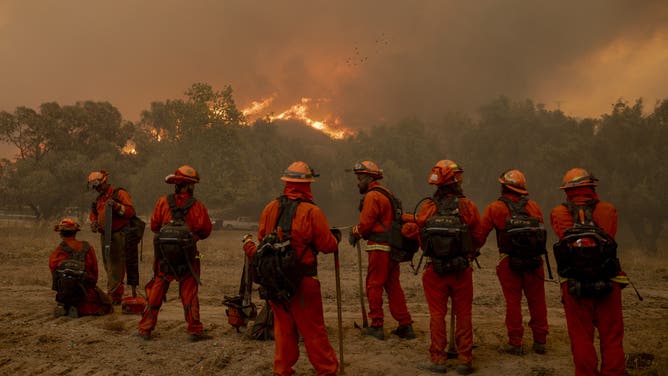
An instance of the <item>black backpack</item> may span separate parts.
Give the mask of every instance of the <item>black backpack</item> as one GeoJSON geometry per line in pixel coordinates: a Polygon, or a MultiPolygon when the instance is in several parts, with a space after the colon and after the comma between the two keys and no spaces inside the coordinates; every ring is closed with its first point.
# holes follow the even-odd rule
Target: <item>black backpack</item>
{"type": "Polygon", "coordinates": [[[541,256],[547,253],[546,248],[547,233],[543,223],[538,218],[530,216],[526,210],[528,199],[524,196],[517,202],[511,200],[504,196],[500,196],[499,200],[505,203],[510,212],[510,216],[506,218],[504,228],[499,235],[499,249],[510,257],[509,262],[510,268],[516,271],[522,271],[533,270],[539,267],[542,262],[541,256]]]}
{"type": "Polygon", "coordinates": [[[380,187],[373,187],[368,191],[377,191],[383,194],[389,201],[392,207],[393,217],[389,228],[383,233],[374,233],[367,239],[378,242],[387,242],[390,248],[390,258],[396,262],[412,262],[413,258],[419,247],[419,241],[405,237],[401,233],[403,223],[401,219],[403,212],[401,201],[386,190],[380,187]]]}
{"type": "Polygon", "coordinates": [[[459,211],[459,203],[458,198],[453,196],[435,202],[437,209],[435,214],[428,218],[420,232],[425,256],[430,257],[435,271],[440,274],[445,274],[460,271],[465,269],[469,266],[469,262],[466,256],[473,252],[472,237],[469,228],[464,222],[459,211]]]}
{"type": "Polygon", "coordinates": [[[195,238],[185,220],[186,215],[189,209],[196,201],[194,197],[188,198],[183,207],[177,207],[174,194],[166,196],[170,208],[172,219],[161,227],[159,232],[154,238],[154,242],[155,256],[160,266],[160,270],[166,274],[179,277],[193,271],[192,264],[196,255],[196,243],[195,238]]]}
{"type": "Polygon", "coordinates": [[[251,262],[251,267],[253,271],[253,281],[260,285],[259,294],[261,298],[277,302],[286,303],[295,295],[303,276],[317,276],[317,263],[310,265],[301,264],[301,258],[297,256],[296,251],[292,248],[290,239],[292,222],[300,203],[309,201],[301,199],[291,200],[284,196],[278,197],[279,205],[278,219],[271,232],[264,236],[251,262]],[[282,229],[282,238],[278,232],[278,228],[282,229]]]}
{"type": "Polygon", "coordinates": [[[57,302],[70,306],[75,306],[84,300],[86,292],[84,284],[87,276],[85,269],[85,255],[90,249],[90,245],[84,241],[81,251],[76,252],[63,241],[59,246],[68,253],[70,257],[59,264],[54,271],[53,278],[52,289],[57,292],[56,297],[57,302]]]}
{"type": "Polygon", "coordinates": [[[593,221],[593,212],[598,202],[597,200],[590,200],[584,205],[577,205],[570,202],[564,203],[573,217],[573,227],[565,231],[562,239],[555,244],[553,248],[559,275],[568,279],[569,293],[577,297],[595,297],[607,294],[611,289],[610,279],[616,276],[621,270],[620,263],[617,257],[617,242],[593,221]],[[581,210],[584,218],[584,223],[580,222],[580,214],[581,210]]]}

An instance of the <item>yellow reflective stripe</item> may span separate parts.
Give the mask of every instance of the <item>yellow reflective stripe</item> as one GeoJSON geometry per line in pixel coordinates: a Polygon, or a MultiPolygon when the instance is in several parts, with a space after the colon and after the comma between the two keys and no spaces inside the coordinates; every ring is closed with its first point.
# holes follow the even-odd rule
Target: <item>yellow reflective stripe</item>
{"type": "Polygon", "coordinates": [[[505,258],[509,256],[509,255],[504,253],[500,253],[499,256],[499,262],[503,260],[505,258]]]}
{"type": "Polygon", "coordinates": [[[625,275],[619,275],[610,279],[611,281],[616,282],[620,284],[629,284],[630,282],[627,276],[625,275]]]}
{"type": "Polygon", "coordinates": [[[389,245],[375,244],[367,244],[365,250],[366,251],[383,251],[388,252],[391,250],[390,249],[389,245]]]}
{"type": "MultiPolygon", "coordinates": [[[[609,279],[612,281],[620,284],[624,284],[626,285],[630,284],[630,282],[627,276],[623,275],[619,275],[617,276],[609,279]]],[[[562,284],[563,283],[569,280],[569,278],[567,278],[560,276],[560,280],[562,284]]]]}

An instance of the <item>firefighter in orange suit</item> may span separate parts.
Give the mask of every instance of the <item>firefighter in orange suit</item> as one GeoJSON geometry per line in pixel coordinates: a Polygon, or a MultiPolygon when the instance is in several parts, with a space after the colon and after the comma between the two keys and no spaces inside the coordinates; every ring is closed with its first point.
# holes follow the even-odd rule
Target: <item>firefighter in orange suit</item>
{"type": "MultiPolygon", "coordinates": [[[[497,266],[496,270],[506,302],[506,312],[505,321],[508,337],[508,344],[501,350],[516,355],[524,354],[522,344],[524,329],[522,322],[522,314],[521,303],[523,290],[526,297],[531,319],[528,324],[532,331],[533,337],[533,351],[539,354],[544,354],[548,330],[547,312],[544,283],[545,275],[542,258],[538,256],[530,256],[520,255],[518,251],[512,249],[513,245],[509,235],[505,230],[506,220],[511,216],[510,205],[514,207],[524,204],[522,208],[517,208],[518,212],[522,210],[529,216],[536,218],[543,224],[543,218],[541,210],[537,203],[527,197],[529,193],[526,187],[526,178],[520,170],[511,169],[502,173],[498,179],[501,184],[501,197],[489,205],[485,210],[482,217],[482,234],[485,239],[492,229],[496,229],[497,241],[500,254],[500,260],[497,266]]],[[[540,251],[544,251],[544,230],[542,226],[540,230],[542,239],[540,251]]]]}
{"type": "Polygon", "coordinates": [[[73,317],[92,315],[103,315],[113,312],[110,298],[96,286],[98,278],[98,266],[94,248],[86,242],[76,239],[76,233],[81,230],[79,225],[73,218],[64,218],[53,229],[60,234],[62,241],[51,254],[49,260],[49,265],[53,278],[53,288],[57,293],[56,297],[57,305],[54,311],[56,317],[66,315],[73,317]]]}
{"type": "MultiPolygon", "coordinates": [[[[109,254],[103,253],[103,261],[107,276],[107,291],[112,300],[113,304],[120,304],[124,293],[123,281],[126,274],[126,235],[122,230],[130,225],[130,220],[136,213],[129,193],[123,189],[118,189],[108,183],[108,173],[104,170],[91,172],[88,177],[88,187],[98,191],[98,196],[93,204],[89,218],[91,222],[91,231],[101,233],[101,245],[104,250],[105,213],[108,207],[113,210],[111,229],[112,233],[109,254]]],[[[128,284],[132,287],[133,296],[136,296],[136,287],[138,281],[129,280],[128,284]]]]}
{"type": "MultiPolygon", "coordinates": [[[[170,283],[176,279],[179,283],[179,294],[184,310],[185,319],[187,323],[187,331],[190,341],[197,341],[212,338],[204,332],[200,318],[198,294],[198,289],[200,270],[200,262],[198,250],[195,249],[192,259],[187,260],[187,269],[184,275],[175,275],[160,262],[158,251],[154,263],[154,278],[146,284],[147,306],[138,325],[138,336],[144,339],[151,339],[151,333],[156,325],[159,311],[170,283]]],[[[201,181],[196,169],[185,164],[164,179],[166,183],[175,185],[175,195],[164,196],[158,199],[151,219],[151,230],[159,235],[161,227],[172,220],[172,211],[169,204],[170,196],[174,200],[176,207],[184,207],[189,205],[185,214],[185,221],[196,241],[208,238],[212,230],[212,224],[205,205],[199,200],[193,199],[195,185],[201,181]]]]}
{"type": "Polygon", "coordinates": [[[431,170],[427,182],[438,187],[430,199],[423,204],[415,215],[415,223],[407,223],[402,230],[405,236],[420,237],[421,246],[428,259],[426,269],[422,276],[423,286],[430,313],[430,362],[417,364],[419,368],[426,369],[435,372],[446,372],[447,348],[446,316],[448,311],[448,298],[452,299],[452,308],[456,318],[455,339],[458,356],[457,373],[465,375],[473,372],[472,362],[473,358],[472,350],[473,340],[472,314],[473,287],[471,262],[484,242],[479,213],[475,204],[463,195],[462,186],[463,169],[456,163],[450,160],[440,160],[431,170]],[[439,254],[430,244],[436,244],[425,235],[431,219],[443,212],[457,218],[468,230],[455,245],[449,256],[435,256],[439,254]]]}
{"type": "MultiPolygon", "coordinates": [[[[622,312],[621,291],[629,282],[616,257],[616,244],[614,240],[617,231],[618,217],[616,208],[608,202],[600,201],[595,190],[597,179],[585,169],[573,168],[565,174],[561,186],[566,196],[566,202],[552,209],[551,216],[552,227],[560,240],[565,239],[576,226],[595,226],[604,231],[603,236],[607,238],[605,244],[614,246],[614,254],[603,254],[604,262],[612,268],[605,268],[604,278],[587,278],[587,273],[578,273],[578,267],[571,265],[558,254],[559,242],[555,247],[555,255],[561,280],[562,296],[576,375],[625,375],[625,360],[623,346],[624,329],[622,312]],[[597,329],[600,343],[601,362],[599,371],[596,350],[594,344],[594,330],[597,329]]],[[[576,255],[579,247],[586,248],[593,240],[589,238],[576,240],[569,249],[576,255]]],[[[585,265],[590,270],[595,270],[600,265],[585,265]]],[[[597,247],[594,249],[610,249],[607,247],[597,247]]]]}
{"type": "MultiPolygon", "coordinates": [[[[314,204],[310,185],[318,175],[304,162],[298,161],[291,164],[284,172],[281,178],[285,183],[283,197],[271,201],[263,210],[259,224],[258,237],[260,241],[276,229],[281,199],[298,200],[290,231],[291,246],[295,253],[303,270],[309,270],[301,279],[295,293],[287,302],[269,301],[274,315],[275,354],[273,371],[275,375],[284,376],[295,374],[293,367],[299,356],[298,342],[301,335],[309,359],[316,371],[317,375],[335,375],[338,370],[338,361],[334,350],[329,341],[324,321],[320,282],[317,276],[317,253],[332,253],[338,250],[338,240],[330,231],[327,219],[320,209],[314,204]]],[[[248,257],[252,259],[258,250],[250,235],[246,235],[243,247],[248,257]]]]}
{"type": "Polygon", "coordinates": [[[360,212],[359,223],[351,228],[349,241],[353,246],[361,239],[367,240],[366,250],[368,254],[368,266],[366,280],[366,291],[369,307],[370,327],[362,329],[362,334],[371,336],[383,340],[384,336],[383,289],[387,292],[390,312],[393,318],[398,322],[398,327],[391,333],[405,339],[414,339],[415,335],[412,326],[413,321],[407,307],[404,292],[400,283],[400,264],[390,259],[390,248],[388,244],[387,232],[395,215],[390,200],[379,190],[383,190],[390,194],[389,190],[380,184],[379,180],[383,178],[383,172],[373,161],[363,161],[356,164],[353,169],[358,181],[357,185],[360,193],[364,195],[360,204],[360,212]]]}

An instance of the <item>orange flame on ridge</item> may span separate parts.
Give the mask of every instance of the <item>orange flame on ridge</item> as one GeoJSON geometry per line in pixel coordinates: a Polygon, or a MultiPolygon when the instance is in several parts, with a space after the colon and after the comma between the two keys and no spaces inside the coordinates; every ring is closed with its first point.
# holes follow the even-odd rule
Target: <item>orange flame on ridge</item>
{"type": "MultiPolygon", "coordinates": [[[[334,139],[342,139],[348,136],[356,135],[356,132],[340,125],[340,119],[334,116],[333,120],[327,120],[333,117],[329,116],[322,120],[315,120],[309,116],[309,106],[314,103],[318,104],[324,100],[314,100],[311,98],[302,97],[299,103],[295,104],[288,109],[276,115],[268,115],[269,121],[280,120],[298,120],[313,128],[322,132],[334,139]]],[[[276,97],[275,94],[270,97],[261,101],[253,101],[249,107],[241,111],[245,115],[256,114],[270,105],[276,97]]]]}

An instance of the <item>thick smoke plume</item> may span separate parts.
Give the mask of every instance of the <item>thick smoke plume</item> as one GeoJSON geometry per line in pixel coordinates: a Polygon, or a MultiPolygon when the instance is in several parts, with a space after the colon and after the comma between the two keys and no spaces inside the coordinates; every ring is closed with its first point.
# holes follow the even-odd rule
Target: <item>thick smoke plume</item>
{"type": "Polygon", "coordinates": [[[668,61],[668,4],[664,1],[595,0],[591,1],[536,1],[530,0],[434,1],[188,1],[159,0],[94,2],[83,0],[44,2],[9,0],[0,3],[0,83],[0,110],[11,111],[21,105],[35,107],[47,100],[67,104],[80,100],[104,100],[116,105],[127,119],[136,120],[150,102],[179,97],[193,82],[206,82],[218,88],[231,83],[239,106],[274,95],[273,111],[281,111],[305,97],[328,99],[320,111],[338,116],[346,127],[360,128],[412,115],[435,121],[448,111],[471,111],[497,95],[533,99],[577,116],[596,116],[606,112],[618,97],[654,99],[668,97],[668,76],[664,74],[668,61]]]}

